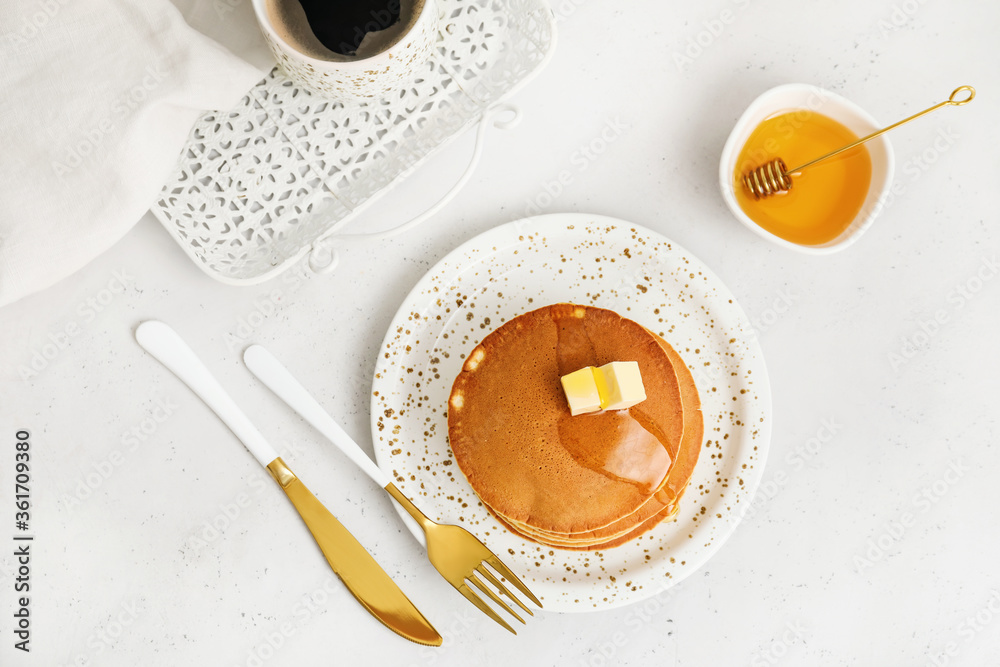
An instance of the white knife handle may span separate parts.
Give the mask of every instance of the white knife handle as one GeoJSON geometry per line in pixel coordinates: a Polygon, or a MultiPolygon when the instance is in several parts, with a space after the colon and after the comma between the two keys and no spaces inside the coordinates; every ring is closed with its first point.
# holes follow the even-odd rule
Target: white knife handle
{"type": "Polygon", "coordinates": [[[327,438],[354,463],[358,466],[380,487],[385,488],[391,481],[388,477],[324,409],[313,397],[270,352],[260,345],[252,345],[244,352],[244,362],[251,372],[290,407],[327,438]]]}
{"type": "Polygon", "coordinates": [[[277,453],[245,415],[193,351],[176,332],[167,325],[158,321],[145,321],[138,326],[135,334],[137,343],[179,378],[217,414],[261,464],[265,467],[278,457],[277,453]]]}

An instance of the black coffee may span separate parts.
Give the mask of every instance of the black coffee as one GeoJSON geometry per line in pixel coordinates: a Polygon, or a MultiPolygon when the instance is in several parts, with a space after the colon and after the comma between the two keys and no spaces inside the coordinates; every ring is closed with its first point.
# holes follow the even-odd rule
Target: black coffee
{"type": "Polygon", "coordinates": [[[397,23],[400,18],[400,0],[298,0],[306,15],[310,28],[320,42],[329,50],[339,54],[350,56],[355,54],[363,39],[368,33],[384,30],[397,23]]]}

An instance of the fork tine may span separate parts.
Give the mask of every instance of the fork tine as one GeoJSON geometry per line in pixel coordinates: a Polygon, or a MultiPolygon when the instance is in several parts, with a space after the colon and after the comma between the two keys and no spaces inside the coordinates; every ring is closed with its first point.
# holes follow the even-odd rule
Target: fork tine
{"type": "Polygon", "coordinates": [[[510,632],[516,635],[516,631],[507,623],[486,603],[473,592],[464,582],[457,589],[458,591],[484,613],[510,632]]]}
{"type": "Polygon", "coordinates": [[[495,577],[487,568],[481,564],[475,569],[501,592],[514,602],[529,615],[534,616],[533,612],[518,598],[512,594],[503,584],[500,580],[495,577]]]}
{"type": "Polygon", "coordinates": [[[500,599],[501,598],[479,580],[474,573],[470,573],[468,580],[491,599],[495,603],[523,624],[526,622],[504,602],[500,599]]]}
{"type": "Polygon", "coordinates": [[[490,552],[490,558],[485,559],[489,564],[503,576],[506,580],[514,585],[519,591],[525,595],[534,603],[541,608],[542,604],[522,582],[496,556],[490,552]]]}

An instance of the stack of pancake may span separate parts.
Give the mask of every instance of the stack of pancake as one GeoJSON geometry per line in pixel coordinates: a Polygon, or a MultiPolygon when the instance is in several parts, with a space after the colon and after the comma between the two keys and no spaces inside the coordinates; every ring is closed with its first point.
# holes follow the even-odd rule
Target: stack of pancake
{"type": "Polygon", "coordinates": [[[523,314],[491,333],[471,352],[453,386],[448,409],[449,438],[455,459],[482,502],[506,528],[525,538],[557,548],[579,550],[605,549],[629,542],[677,512],[680,499],[692,475],[702,445],[703,425],[698,394],[691,373],[675,350],[660,337],[610,310],[570,304],[556,304],[523,314]],[[638,361],[647,399],[629,409],[571,416],[559,378],[582,367],[599,366],[616,361],[638,361]]]}

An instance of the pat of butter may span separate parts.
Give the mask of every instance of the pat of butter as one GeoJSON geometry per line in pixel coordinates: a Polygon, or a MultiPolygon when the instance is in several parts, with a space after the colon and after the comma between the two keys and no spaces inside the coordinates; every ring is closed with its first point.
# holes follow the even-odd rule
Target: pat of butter
{"type": "Polygon", "coordinates": [[[600,395],[602,408],[609,410],[619,410],[629,408],[645,400],[646,396],[637,361],[629,362],[612,362],[594,370],[595,381],[600,395]]]}
{"type": "Polygon", "coordinates": [[[595,380],[593,367],[586,367],[561,377],[561,383],[567,398],[572,416],[600,410],[602,406],[599,391],[595,380]]]}
{"type": "Polygon", "coordinates": [[[572,416],[602,410],[619,410],[631,407],[646,399],[644,388],[637,362],[612,362],[599,368],[586,367],[562,377],[561,381],[572,416]]]}

